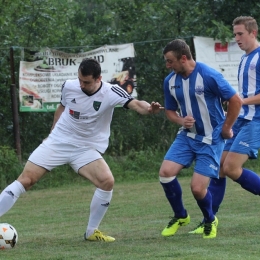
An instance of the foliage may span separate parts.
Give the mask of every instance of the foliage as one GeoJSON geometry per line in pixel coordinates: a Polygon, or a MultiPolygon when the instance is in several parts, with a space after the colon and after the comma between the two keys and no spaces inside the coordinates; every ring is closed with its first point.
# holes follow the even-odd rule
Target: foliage
{"type": "Polygon", "coordinates": [[[0,189],[4,188],[6,186],[15,180],[21,172],[22,170],[22,165],[19,161],[14,150],[12,148],[5,146],[0,146],[0,189]]]}
{"type": "Polygon", "coordinates": [[[110,145],[107,152],[112,155],[126,155],[132,150],[136,151],[145,150],[149,147],[152,149],[161,150],[167,149],[173,140],[177,130],[175,126],[168,121],[163,113],[151,117],[149,116],[145,117],[136,113],[132,111],[126,111],[120,108],[115,111],[111,129],[110,145]],[[125,122],[122,128],[122,122],[125,122]]]}
{"type": "MultiPolygon", "coordinates": [[[[159,170],[164,157],[165,151],[171,144],[165,144],[165,150],[155,145],[152,147],[147,143],[147,147],[143,147],[143,141],[139,144],[145,149],[141,150],[139,146],[131,148],[126,152],[109,150],[111,151],[103,156],[110,168],[114,176],[116,183],[127,182],[135,180],[143,181],[154,180],[158,179],[159,170]]],[[[87,181],[77,175],[69,165],[64,165],[54,169],[43,177],[38,183],[34,185],[32,189],[35,190],[43,189],[53,187],[61,187],[65,185],[84,183],[87,181]]],[[[0,190],[6,187],[6,185],[10,183],[19,176],[22,170],[23,166],[18,160],[14,150],[9,147],[0,146],[0,190]]],[[[256,172],[260,172],[260,158],[252,160],[248,160],[245,164],[245,167],[251,169],[256,172]]],[[[193,165],[190,168],[182,170],[179,175],[180,177],[191,176],[193,172],[193,165]]],[[[119,136],[120,144],[112,144],[110,149],[122,145],[123,141],[119,136]]],[[[169,140],[165,140],[165,142],[169,142],[169,140]]],[[[119,133],[115,134],[119,135],[119,133]]]]}
{"type": "MultiPolygon", "coordinates": [[[[71,52],[87,51],[106,44],[134,43],[136,53],[137,89],[139,99],[150,101],[155,100],[164,103],[162,86],[164,78],[168,72],[165,67],[162,54],[162,50],[168,41],[177,38],[183,38],[188,42],[195,56],[192,38],[195,35],[217,38],[223,41],[229,40],[232,36],[232,22],[235,17],[241,15],[251,15],[260,20],[260,4],[255,0],[244,2],[236,0],[163,0],[159,1],[117,0],[104,1],[100,0],[60,0],[56,1],[46,0],[34,0],[12,1],[6,5],[6,0],[0,0],[1,7],[0,12],[0,99],[1,107],[0,118],[1,122],[0,133],[3,137],[0,141],[0,145],[14,147],[14,133],[10,92],[10,84],[14,84],[18,87],[19,64],[22,47],[29,47],[33,48],[48,47],[59,49],[71,52]],[[14,49],[14,78],[11,77],[10,68],[10,47],[14,49]]],[[[167,149],[174,136],[178,127],[169,123],[163,113],[155,117],[142,117],[130,111],[126,112],[120,109],[116,109],[111,130],[111,140],[108,151],[109,155],[126,155],[130,150],[140,151],[149,148],[157,147],[163,150],[167,149]]],[[[48,134],[52,123],[53,113],[20,113],[19,118],[22,154],[24,158],[34,150],[48,134]]]]}
{"type": "MultiPolygon", "coordinates": [[[[164,156],[164,152],[157,149],[148,147],[146,150],[136,151],[133,149],[128,151],[127,155],[119,155],[116,153],[111,155],[109,154],[103,156],[110,168],[114,176],[116,182],[127,182],[135,180],[145,181],[158,179],[159,170],[164,156]]],[[[87,181],[78,175],[69,165],[64,165],[56,168],[47,174],[37,183],[33,186],[32,190],[36,190],[54,187],[60,187],[67,185],[78,183],[84,183],[87,181]]],[[[6,147],[0,147],[0,190],[4,189],[9,184],[15,180],[21,174],[23,165],[19,162],[13,149],[6,147]]],[[[194,169],[191,168],[182,170],[180,176],[191,176],[194,169]]]]}

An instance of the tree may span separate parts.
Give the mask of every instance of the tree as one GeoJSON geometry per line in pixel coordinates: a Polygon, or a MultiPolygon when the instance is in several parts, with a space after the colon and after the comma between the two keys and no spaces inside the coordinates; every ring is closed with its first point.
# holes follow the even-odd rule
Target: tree
{"type": "MultiPolygon", "coordinates": [[[[0,63],[1,67],[0,76],[0,101],[2,109],[0,113],[1,124],[0,129],[0,135],[6,137],[1,139],[0,144],[13,146],[12,119],[9,88],[10,84],[10,47],[15,45],[15,78],[18,86],[19,61],[22,57],[22,47],[38,48],[43,47],[50,47],[63,50],[67,52],[77,52],[91,50],[106,44],[134,43],[136,54],[136,67],[139,98],[150,101],[155,100],[163,103],[162,82],[168,72],[165,68],[162,54],[162,50],[168,41],[177,38],[184,38],[193,47],[192,36],[206,36],[220,39],[226,41],[232,38],[232,22],[235,17],[241,15],[251,15],[260,21],[260,4],[255,0],[250,0],[243,2],[236,0],[148,0],[111,0],[107,1],[101,0],[60,0],[56,1],[44,0],[30,0],[6,2],[6,0],[0,0],[1,7],[0,12],[0,63]]],[[[168,122],[163,115],[153,118],[140,118],[132,113],[116,109],[112,129],[112,136],[117,137],[111,142],[110,151],[126,151],[130,149],[142,149],[155,144],[163,149],[174,136],[177,128],[168,122]],[[126,116],[131,123],[126,130],[123,123],[126,116]],[[133,124],[138,121],[138,125],[133,124]]],[[[52,121],[53,113],[19,113],[21,131],[22,147],[23,153],[30,153],[48,134],[52,121]]]]}

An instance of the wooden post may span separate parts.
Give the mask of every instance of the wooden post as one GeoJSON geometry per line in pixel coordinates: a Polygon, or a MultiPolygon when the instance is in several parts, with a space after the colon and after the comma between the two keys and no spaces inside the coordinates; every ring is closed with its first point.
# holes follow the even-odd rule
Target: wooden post
{"type": "Polygon", "coordinates": [[[11,78],[11,82],[10,91],[12,108],[13,122],[13,129],[15,144],[16,153],[20,162],[22,162],[21,149],[20,134],[19,119],[18,108],[18,104],[16,92],[15,76],[14,61],[13,49],[11,46],[10,51],[10,58],[11,78]]]}

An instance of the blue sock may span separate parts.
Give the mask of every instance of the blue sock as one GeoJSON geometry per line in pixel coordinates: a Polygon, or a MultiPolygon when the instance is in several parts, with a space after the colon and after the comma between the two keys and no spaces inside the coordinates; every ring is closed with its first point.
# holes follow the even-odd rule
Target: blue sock
{"type": "Polygon", "coordinates": [[[199,200],[195,199],[197,200],[197,203],[201,210],[203,214],[205,223],[212,223],[210,222],[214,221],[215,217],[212,210],[212,197],[210,191],[208,190],[205,197],[203,199],[199,200]]]}
{"type": "Polygon", "coordinates": [[[210,192],[212,196],[212,206],[213,214],[216,215],[216,213],[217,213],[221,203],[222,203],[225,194],[226,184],[226,178],[220,178],[218,179],[211,179],[208,189],[210,192]]]}
{"type": "Polygon", "coordinates": [[[182,189],[176,177],[175,179],[170,182],[166,183],[164,183],[160,182],[164,190],[166,197],[168,200],[170,204],[175,215],[174,216],[178,218],[183,218],[187,217],[187,213],[183,205],[182,198],[182,189]]]}
{"type": "Polygon", "coordinates": [[[256,195],[260,195],[260,179],[258,175],[254,172],[250,170],[243,168],[243,170],[241,176],[236,180],[235,181],[241,185],[241,187],[250,192],[256,195]]]}

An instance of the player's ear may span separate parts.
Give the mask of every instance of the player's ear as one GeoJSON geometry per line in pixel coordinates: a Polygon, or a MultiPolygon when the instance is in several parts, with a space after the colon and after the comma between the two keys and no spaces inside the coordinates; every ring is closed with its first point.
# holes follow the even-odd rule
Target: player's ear
{"type": "Polygon", "coordinates": [[[182,55],[181,59],[180,60],[184,62],[187,61],[187,56],[186,55],[182,55]]]}
{"type": "Polygon", "coordinates": [[[97,83],[100,83],[102,79],[102,78],[101,74],[96,80],[97,83]]]}
{"type": "Polygon", "coordinates": [[[256,30],[252,30],[252,34],[256,37],[257,37],[257,31],[256,30]]]}

